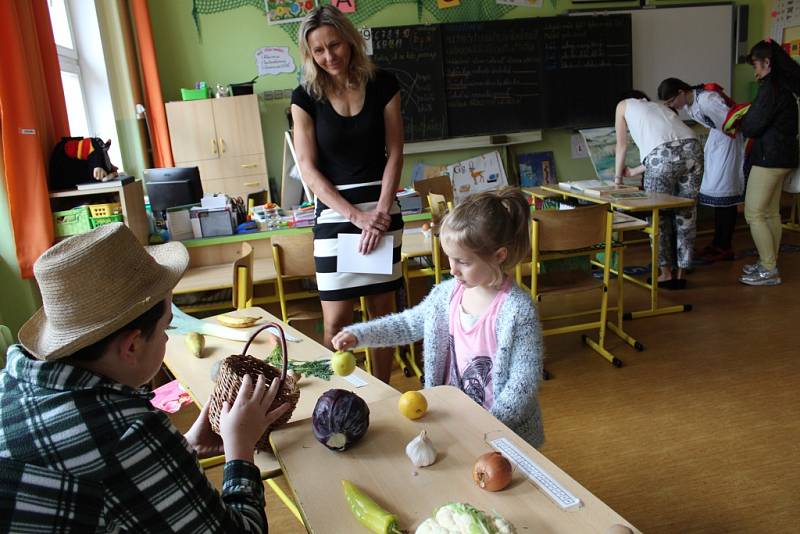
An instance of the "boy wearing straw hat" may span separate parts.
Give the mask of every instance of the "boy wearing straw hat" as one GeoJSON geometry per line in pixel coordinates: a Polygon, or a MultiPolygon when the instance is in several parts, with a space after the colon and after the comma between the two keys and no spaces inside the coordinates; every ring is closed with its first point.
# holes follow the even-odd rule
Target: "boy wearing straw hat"
{"type": "Polygon", "coordinates": [[[151,392],[142,387],[158,372],[165,354],[166,330],[171,320],[171,293],[188,265],[188,253],[180,242],[143,248],[126,226],[116,222],[58,243],[35,261],[34,270],[44,305],[19,331],[20,344],[10,347],[6,369],[0,374],[0,532],[106,531],[179,532],[265,532],[264,495],[260,472],[253,463],[254,446],[263,431],[289,407],[266,412],[278,390],[277,381],[268,387],[262,376],[255,383],[247,376],[233,405],[223,407],[220,437],[211,431],[206,408],[184,437],[175,429],[165,414],[150,406],[151,392]],[[196,459],[225,452],[226,460],[222,496],[210,485],[196,459]]]}

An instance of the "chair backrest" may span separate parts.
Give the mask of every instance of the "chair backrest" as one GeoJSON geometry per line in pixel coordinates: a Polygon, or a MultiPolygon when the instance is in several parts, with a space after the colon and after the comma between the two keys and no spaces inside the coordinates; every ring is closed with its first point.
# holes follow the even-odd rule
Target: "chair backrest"
{"type": "Polygon", "coordinates": [[[273,249],[273,258],[276,262],[276,271],[283,277],[314,277],[316,272],[313,251],[313,234],[309,232],[300,234],[276,235],[271,237],[273,249]]]}
{"type": "Polygon", "coordinates": [[[538,232],[538,250],[545,251],[574,250],[593,246],[606,241],[606,218],[609,211],[609,204],[595,204],[595,205],[567,210],[537,210],[532,212],[532,219],[537,222],[538,232]]]}
{"type": "Polygon", "coordinates": [[[104,488],[100,482],[80,478],[52,469],[25,463],[9,458],[0,458],[0,532],[96,532],[101,516],[104,499],[104,488]]]}
{"type": "Polygon", "coordinates": [[[448,209],[448,203],[445,196],[437,193],[429,193],[427,196],[430,208],[432,220],[435,226],[439,226],[448,209]]]}
{"type": "Polygon", "coordinates": [[[237,254],[237,258],[233,263],[232,305],[236,309],[242,309],[252,305],[253,295],[253,270],[254,252],[252,247],[249,243],[243,242],[237,254]]]}
{"type": "Polygon", "coordinates": [[[413,183],[414,188],[422,199],[423,207],[427,207],[428,203],[428,194],[433,193],[444,196],[446,201],[453,202],[454,198],[452,185],[449,176],[438,176],[420,180],[418,180],[413,183]]]}

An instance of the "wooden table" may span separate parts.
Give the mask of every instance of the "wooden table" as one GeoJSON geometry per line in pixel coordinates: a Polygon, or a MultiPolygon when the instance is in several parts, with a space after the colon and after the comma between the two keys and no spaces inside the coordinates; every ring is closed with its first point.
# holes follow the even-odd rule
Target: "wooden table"
{"type": "MultiPolygon", "coordinates": [[[[240,353],[245,343],[206,336],[206,344],[202,358],[196,358],[190,354],[184,343],[184,334],[171,333],[168,338],[164,363],[171,373],[190,394],[198,407],[204,406],[214,388],[210,377],[211,369],[215,362],[233,354],[240,353]]],[[[367,385],[357,388],[346,379],[335,375],[329,381],[303,376],[300,382],[300,399],[290,421],[297,421],[310,418],[317,399],[321,394],[329,389],[338,388],[354,391],[367,401],[378,400],[397,395],[396,390],[360,369],[356,369],[354,376],[366,382],[367,385]]],[[[332,352],[292,327],[284,324],[277,318],[261,308],[254,307],[243,310],[246,315],[258,315],[265,319],[258,324],[268,321],[278,322],[286,332],[300,341],[287,343],[290,358],[304,361],[330,358],[332,352]]],[[[280,473],[280,467],[272,453],[264,452],[257,452],[255,460],[264,478],[275,476],[280,473]]],[[[248,351],[248,354],[258,357],[266,356],[264,347],[266,343],[265,339],[257,338],[248,351]]],[[[212,317],[206,321],[216,322],[212,317]]]]}
{"type": "Polygon", "coordinates": [[[540,189],[553,193],[557,193],[564,197],[570,197],[594,203],[609,203],[613,209],[629,213],[650,212],[650,219],[649,226],[643,230],[651,235],[651,284],[623,273],[623,277],[627,280],[650,291],[650,305],[648,309],[625,313],[625,318],[630,319],[690,311],[692,306],[687,304],[659,307],[658,302],[658,290],[657,281],[660,273],[658,260],[659,218],[659,210],[666,209],[672,209],[691,206],[695,204],[696,200],[655,192],[648,192],[646,198],[617,199],[586,194],[578,191],[562,189],[558,186],[544,185],[540,189]]]}
{"type": "Polygon", "coordinates": [[[623,518],[459,390],[448,385],[423,390],[429,405],[428,414],[416,421],[407,420],[397,409],[397,394],[391,398],[370,402],[370,424],[368,432],[358,444],[344,452],[330,451],[317,441],[312,433],[310,421],[299,421],[271,434],[271,442],[301,511],[307,530],[316,534],[366,532],[350,512],[341,487],[341,479],[350,480],[385,508],[398,515],[400,528],[412,531],[438,507],[451,502],[467,502],[485,511],[495,511],[514,524],[518,532],[577,533],[603,533],[613,524],[630,525],[623,518]],[[479,455],[492,450],[486,439],[505,437],[584,503],[579,509],[564,512],[515,468],[511,486],[493,494],[478,488],[472,480],[472,466],[479,455]],[[424,428],[438,451],[437,462],[426,468],[414,468],[403,449],[424,428]]]}

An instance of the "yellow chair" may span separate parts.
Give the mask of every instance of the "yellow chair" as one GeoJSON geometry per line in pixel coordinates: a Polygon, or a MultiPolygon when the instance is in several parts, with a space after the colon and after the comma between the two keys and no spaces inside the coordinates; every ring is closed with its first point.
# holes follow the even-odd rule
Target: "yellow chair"
{"type": "MultiPolygon", "coordinates": [[[[314,280],[316,272],[313,251],[313,234],[309,233],[277,235],[271,237],[273,258],[276,274],[276,288],[281,309],[281,317],[283,322],[289,324],[293,321],[302,320],[314,320],[323,319],[322,311],[317,291],[305,289],[298,291],[288,291],[287,282],[303,280],[314,280]]],[[[368,312],[365,298],[361,297],[355,311],[360,313],[362,322],[368,321],[368,312]]],[[[371,374],[372,370],[371,353],[370,349],[365,349],[365,370],[371,374]]],[[[394,356],[405,372],[406,366],[396,349],[394,356]]]]}
{"type": "Polygon", "coordinates": [[[422,199],[423,208],[430,204],[429,199],[429,194],[435,194],[443,196],[448,203],[452,203],[454,198],[452,185],[449,176],[438,176],[416,181],[413,184],[414,189],[422,199]]]}
{"type": "Polygon", "coordinates": [[[608,301],[611,253],[613,247],[612,226],[613,217],[608,204],[597,204],[587,207],[581,207],[570,210],[541,210],[532,212],[532,245],[530,294],[535,301],[541,302],[551,296],[599,289],[601,296],[599,310],[595,309],[540,318],[544,321],[562,320],[600,313],[599,320],[543,329],[544,336],[575,332],[595,328],[599,332],[597,341],[586,335],[582,336],[583,341],[617,368],[624,363],[604,347],[607,327],[608,301]],[[597,252],[603,252],[602,280],[597,280],[588,270],[572,270],[541,273],[542,261],[570,258],[586,257],[588,263],[597,252]]]}
{"type": "Polygon", "coordinates": [[[234,309],[244,309],[253,305],[253,269],[254,255],[252,246],[245,242],[237,254],[237,258],[233,264],[233,273],[232,304],[234,309]]]}

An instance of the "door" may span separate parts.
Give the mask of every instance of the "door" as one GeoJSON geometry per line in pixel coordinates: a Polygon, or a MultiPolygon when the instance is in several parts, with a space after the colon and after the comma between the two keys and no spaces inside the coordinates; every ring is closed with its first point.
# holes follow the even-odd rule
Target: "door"
{"type": "Polygon", "coordinates": [[[221,157],[223,158],[265,153],[264,142],[261,131],[260,114],[256,95],[245,95],[241,96],[212,99],[217,138],[221,157]]]}
{"type": "Polygon", "coordinates": [[[171,102],[166,104],[171,145],[174,159],[177,166],[182,163],[186,163],[219,158],[218,140],[215,134],[214,117],[211,99],[181,102],[171,102]]]}

